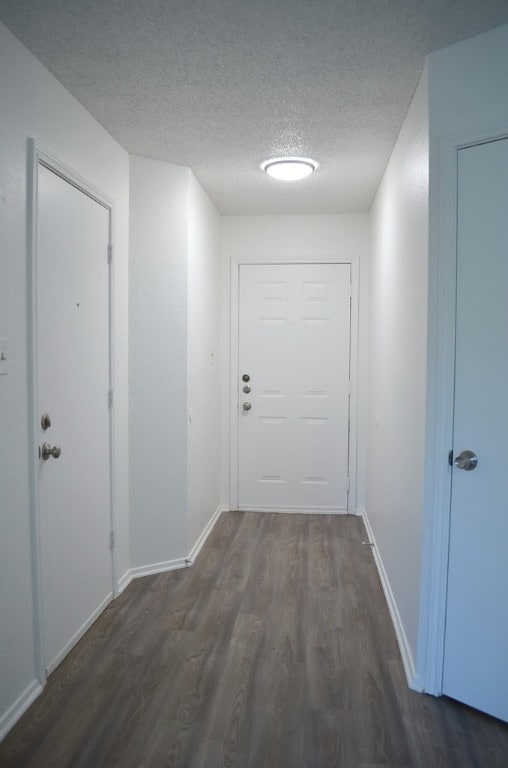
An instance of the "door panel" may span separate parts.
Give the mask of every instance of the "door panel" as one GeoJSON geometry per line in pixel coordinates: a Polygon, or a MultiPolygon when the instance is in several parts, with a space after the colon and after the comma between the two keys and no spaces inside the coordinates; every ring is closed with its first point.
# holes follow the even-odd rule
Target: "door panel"
{"type": "Polygon", "coordinates": [[[109,284],[107,256],[109,237],[109,211],[73,186],[41,165],[38,174],[37,276],[37,357],[39,444],[60,445],[60,458],[40,459],[38,476],[44,652],[47,674],[53,669],[100,608],[112,595],[112,573],[110,545],[110,431],[107,398],[109,383],[109,284]],[[50,414],[51,426],[44,431],[40,421],[43,412],[50,414]]]}
{"type": "Polygon", "coordinates": [[[244,508],[321,509],[331,511],[346,510],[348,498],[350,343],[350,308],[351,286],[350,264],[293,265],[241,265],[240,270],[239,333],[239,381],[240,397],[239,430],[239,507],[244,508]],[[241,381],[243,373],[251,376],[248,382],[241,381]],[[243,410],[243,403],[251,404],[250,410],[243,410]],[[251,392],[243,392],[244,385],[251,388],[251,392]]]}
{"type": "Polygon", "coordinates": [[[458,218],[456,372],[454,424],[454,457],[468,448],[478,455],[478,466],[472,471],[453,468],[448,586],[446,620],[443,692],[472,706],[508,721],[508,413],[507,402],[508,380],[508,139],[460,150],[458,165],[458,218]]]}

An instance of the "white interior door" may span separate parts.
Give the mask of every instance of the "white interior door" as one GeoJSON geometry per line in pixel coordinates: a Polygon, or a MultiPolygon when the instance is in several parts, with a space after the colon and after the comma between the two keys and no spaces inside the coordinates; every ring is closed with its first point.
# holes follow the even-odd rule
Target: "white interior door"
{"type": "Polygon", "coordinates": [[[467,449],[477,454],[478,464],[473,470],[453,468],[449,564],[443,686],[444,693],[504,720],[508,720],[508,300],[508,139],[460,150],[458,164],[458,232],[456,369],[454,431],[454,458],[467,449]]]}
{"type": "Polygon", "coordinates": [[[109,269],[108,264],[109,210],[40,164],[38,170],[38,207],[36,273],[37,297],[36,338],[39,446],[61,447],[60,457],[39,458],[38,484],[44,661],[48,675],[112,596],[112,566],[110,546],[110,433],[108,400],[109,378],[109,269]],[[48,414],[51,425],[43,429],[42,414],[48,414]]]}
{"type": "Polygon", "coordinates": [[[289,264],[285,265],[241,265],[239,281],[239,455],[238,502],[241,509],[267,509],[346,511],[348,503],[351,301],[351,269],[349,264],[289,264]]]}

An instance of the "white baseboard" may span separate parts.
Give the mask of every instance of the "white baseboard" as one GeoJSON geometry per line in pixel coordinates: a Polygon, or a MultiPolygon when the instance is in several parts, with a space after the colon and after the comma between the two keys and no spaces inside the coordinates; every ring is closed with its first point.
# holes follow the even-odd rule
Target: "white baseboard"
{"type": "Polygon", "coordinates": [[[420,692],[423,690],[416,675],[416,670],[414,660],[399,612],[381,556],[379,552],[370,522],[367,514],[365,510],[358,510],[363,519],[369,541],[373,545],[372,550],[375,562],[396,635],[408,684],[411,689],[420,692]]]}
{"type": "Polygon", "coordinates": [[[428,693],[435,696],[441,696],[443,691],[431,691],[426,687],[425,682],[421,674],[417,673],[416,672],[409,686],[411,689],[419,693],[428,693]]]}
{"type": "Polygon", "coordinates": [[[74,635],[57,655],[48,665],[46,669],[47,676],[49,676],[75,645],[105,609],[112,599],[113,595],[110,593],[78,630],[74,635]]]}
{"type": "Polygon", "coordinates": [[[44,687],[39,680],[33,680],[29,685],[9,708],[0,719],[0,741],[4,738],[11,729],[22,716],[28,708],[38,697],[42,692],[44,687]]]}
{"type": "Polygon", "coordinates": [[[155,563],[133,568],[129,572],[130,580],[144,576],[153,575],[173,570],[187,567],[187,563],[185,558],[177,558],[177,559],[155,563]]]}
{"type": "Polygon", "coordinates": [[[186,562],[188,565],[192,565],[202,548],[217,522],[222,512],[226,511],[230,509],[226,506],[219,505],[206,525],[186,558],[186,562]]]}
{"type": "Polygon", "coordinates": [[[124,573],[118,583],[118,593],[123,592],[133,579],[188,567],[192,565],[218,520],[222,512],[230,509],[225,506],[219,506],[215,511],[203,530],[187,556],[182,558],[150,564],[133,568],[124,573]]]}
{"type": "Polygon", "coordinates": [[[120,595],[131,582],[132,580],[131,570],[129,568],[118,581],[117,589],[118,591],[116,596],[120,595]]]}

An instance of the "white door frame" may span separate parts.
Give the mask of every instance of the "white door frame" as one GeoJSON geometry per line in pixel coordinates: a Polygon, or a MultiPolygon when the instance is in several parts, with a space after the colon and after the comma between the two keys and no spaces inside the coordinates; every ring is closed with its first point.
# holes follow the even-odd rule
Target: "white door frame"
{"type": "MultiPolygon", "coordinates": [[[[109,242],[112,246],[113,218],[113,201],[95,186],[77,174],[31,138],[28,142],[28,194],[27,217],[28,245],[28,284],[29,306],[28,329],[28,375],[31,386],[29,393],[30,465],[30,514],[34,627],[34,642],[36,662],[36,673],[43,686],[46,680],[44,645],[39,506],[38,477],[39,456],[38,451],[39,436],[37,346],[37,233],[38,211],[38,170],[40,165],[48,169],[107,209],[109,213],[109,242]]],[[[116,529],[116,517],[114,485],[113,420],[111,407],[109,413],[110,499],[110,518],[111,532],[116,529]]],[[[109,387],[113,388],[113,321],[114,271],[110,262],[108,291],[109,299],[109,387]]],[[[118,595],[116,546],[111,548],[112,590],[113,596],[118,595]]]]}
{"type": "Polygon", "coordinates": [[[350,427],[349,434],[349,466],[350,488],[348,499],[348,513],[356,514],[357,484],[357,428],[358,358],[359,258],[324,257],[304,258],[295,257],[267,259],[266,257],[231,257],[230,330],[230,458],[230,508],[234,510],[238,509],[238,461],[239,439],[239,365],[238,354],[239,332],[239,270],[241,265],[289,265],[350,264],[352,289],[351,308],[351,338],[350,345],[351,367],[350,427]]]}
{"type": "Polygon", "coordinates": [[[457,236],[457,190],[458,150],[508,137],[508,127],[505,123],[488,125],[476,132],[462,133],[456,132],[443,136],[431,146],[431,180],[429,220],[433,222],[429,234],[429,274],[426,432],[422,562],[420,596],[417,673],[411,687],[436,695],[442,694],[450,517],[452,470],[448,463],[448,454],[453,444],[453,413],[454,405],[457,236]]]}

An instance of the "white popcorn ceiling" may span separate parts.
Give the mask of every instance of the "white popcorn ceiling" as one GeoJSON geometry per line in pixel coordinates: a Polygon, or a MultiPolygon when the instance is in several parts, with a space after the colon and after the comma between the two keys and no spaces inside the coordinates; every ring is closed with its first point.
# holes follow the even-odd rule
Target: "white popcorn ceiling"
{"type": "Polygon", "coordinates": [[[0,0],[0,18],[129,153],[190,167],[222,214],[367,212],[401,126],[428,52],[508,22],[508,0],[0,0]],[[305,181],[292,184],[272,180],[258,168],[264,159],[292,154],[315,158],[321,166],[305,181]]]}

